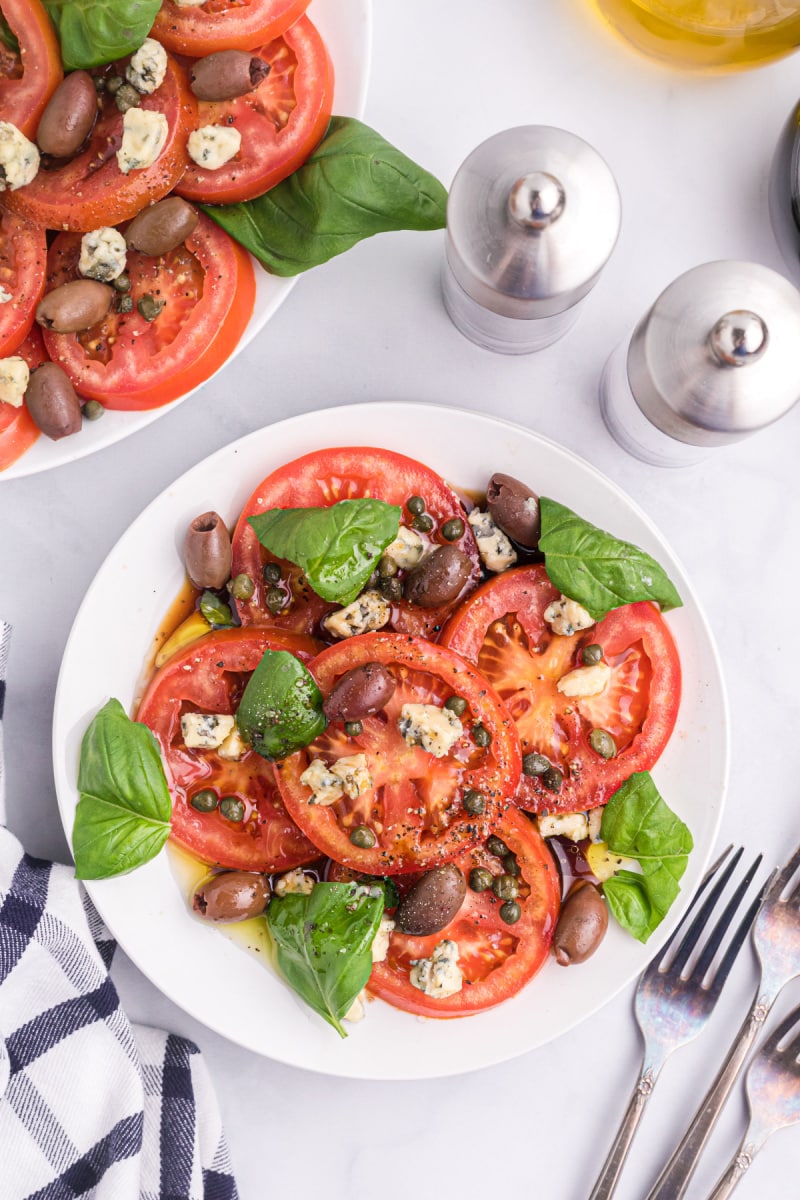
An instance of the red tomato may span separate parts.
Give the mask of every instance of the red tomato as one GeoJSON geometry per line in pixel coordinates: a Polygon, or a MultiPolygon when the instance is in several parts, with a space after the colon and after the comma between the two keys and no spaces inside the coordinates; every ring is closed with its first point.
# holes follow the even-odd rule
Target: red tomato
{"type": "Polygon", "coordinates": [[[60,48],[53,26],[40,0],[2,0],[2,14],[19,44],[19,55],[0,42],[0,117],[13,124],[30,139],[34,138],[40,117],[50,97],[63,77],[60,48]]]}
{"type": "Polygon", "coordinates": [[[268,40],[281,34],[300,18],[308,6],[309,0],[248,0],[243,5],[242,0],[208,0],[198,7],[182,8],[172,0],[164,0],[151,32],[167,49],[192,56],[203,56],[215,51],[227,49],[246,49],[263,45],[268,40]]]}
{"type": "MultiPolygon", "coordinates": [[[[516,994],[536,974],[547,958],[559,911],[560,887],[555,863],[536,829],[522,814],[510,810],[493,830],[515,856],[520,869],[518,903],[522,911],[519,921],[509,925],[500,916],[501,901],[489,890],[478,894],[468,887],[461,909],[445,929],[423,938],[397,933],[391,934],[387,959],[374,965],[367,987],[370,992],[408,1012],[441,1018],[466,1016],[492,1007],[516,994]],[[463,983],[460,991],[446,998],[430,997],[409,981],[414,960],[429,958],[438,944],[445,939],[456,942],[463,983]]],[[[474,867],[484,867],[497,876],[504,871],[503,863],[480,844],[455,860],[467,878],[474,867]]]]}
{"type": "Polygon", "coordinates": [[[278,783],[288,812],[319,849],[329,857],[356,870],[381,875],[415,870],[449,860],[487,834],[514,793],[520,770],[519,748],[513,722],[486,681],[457,655],[431,643],[404,635],[378,633],[356,636],[324,650],[310,666],[324,697],[328,695],[340,676],[353,667],[376,660],[391,670],[397,685],[393,697],[380,713],[363,719],[363,733],[349,738],[340,723],[332,723],[314,743],[277,764],[278,783]],[[453,694],[463,697],[469,706],[461,718],[464,733],[445,756],[437,758],[419,746],[409,746],[399,732],[398,719],[405,703],[443,705],[453,694]],[[374,786],[356,799],[343,798],[331,806],[311,805],[311,790],[299,779],[314,758],[331,761],[364,753],[374,786]],[[469,816],[461,800],[469,788],[482,792],[486,811],[480,816],[469,816]],[[368,826],[378,839],[372,849],[358,848],[350,840],[351,831],[360,826],[368,826]],[[479,748],[471,733],[478,722],[492,735],[489,747],[479,748]]]}
{"type": "MultiPolygon", "coordinates": [[[[38,439],[39,431],[24,404],[18,408],[6,403],[0,403],[0,470],[7,468],[23,454],[38,439]]],[[[47,359],[39,329],[34,327],[28,334],[22,344],[15,349],[14,355],[24,358],[31,371],[47,359]]]]}
{"type": "Polygon", "coordinates": [[[546,757],[565,777],[559,793],[545,788],[539,777],[521,776],[516,803],[530,811],[579,811],[605,804],[616,789],[634,772],[648,770],[660,756],[674,727],[680,702],[681,674],[677,648],[656,606],[644,601],[611,611],[599,624],[570,637],[555,635],[542,618],[547,605],[560,596],[541,565],[512,569],[483,585],[453,616],[442,635],[442,642],[476,664],[504,701],[517,724],[523,755],[536,751],[546,757]],[[603,660],[612,669],[609,683],[599,696],[574,700],[559,693],[556,684],[567,672],[581,665],[580,649],[595,642],[603,647],[603,660]],[[592,749],[588,738],[593,729],[604,729],[613,736],[619,753],[607,761],[592,749]]]}
{"type": "MultiPolygon", "coordinates": [[[[201,214],[197,227],[184,244],[160,258],[129,251],[126,269],[131,281],[132,312],[123,315],[113,311],[99,324],[80,334],[61,334],[45,331],[45,342],[51,359],[61,364],[81,396],[98,399],[111,409],[147,409],[165,404],[207,379],[232,353],[251,316],[256,292],[252,262],[248,254],[213,222],[201,214]],[[137,303],[146,294],[166,303],[156,319],[148,322],[138,311],[137,303]]],[[[48,290],[76,277],[81,239],[79,233],[59,234],[48,253],[48,290]]]]}
{"type": "MultiPolygon", "coordinates": [[[[124,117],[109,94],[103,92],[102,109],[85,149],[67,162],[41,170],[30,184],[2,195],[5,207],[34,223],[53,229],[87,231],[106,225],[111,226],[132,217],[145,206],[163,197],[173,188],[189,163],[186,139],[195,122],[197,106],[181,68],[170,57],[165,80],[153,94],[142,96],[140,108],[165,114],[169,129],[166,145],[151,167],[122,173],[115,156],[122,143],[124,117]]],[[[129,59],[125,59],[94,74],[123,74],[129,59]]]]}
{"type": "Polygon", "coordinates": [[[314,25],[306,18],[301,18],[293,27],[271,42],[255,47],[252,53],[270,62],[271,70],[259,87],[247,95],[225,102],[200,102],[195,127],[214,125],[233,126],[241,135],[241,149],[229,162],[214,170],[190,162],[175,190],[187,199],[217,204],[227,204],[251,199],[264,193],[289,175],[303,163],[322,138],[331,117],[333,94],[333,68],[323,42],[314,25]]]}
{"type": "Polygon", "coordinates": [[[235,869],[266,872],[286,870],[320,856],[285,812],[276,786],[273,765],[250,749],[239,762],[223,760],[216,751],[187,749],[183,741],[179,717],[186,711],[225,714],[234,714],[247,680],[267,649],[288,650],[307,663],[316,651],[312,640],[271,631],[231,629],[211,633],[171,659],[152,677],[135,718],[150,727],[159,740],[173,804],[171,839],[209,864],[235,869]],[[189,802],[193,794],[204,789],[213,789],[220,798],[232,795],[245,803],[245,819],[239,823],[228,821],[218,810],[210,813],[196,811],[189,802]]]}
{"type": "Polygon", "coordinates": [[[0,289],[11,296],[0,303],[0,357],[12,354],[23,341],[33,325],[35,309],[44,291],[47,248],[45,230],[33,228],[13,215],[0,211],[0,289]]]}
{"type": "MultiPolygon", "coordinates": [[[[373,497],[403,507],[401,522],[408,525],[413,519],[406,506],[410,496],[420,495],[435,526],[425,538],[435,544],[442,544],[441,526],[451,518],[464,518],[465,531],[454,544],[470,557],[474,565],[469,587],[475,587],[480,577],[480,563],[475,540],[457,496],[435,472],[415,460],[383,449],[349,447],[317,451],[283,466],[264,479],[246,503],[233,537],[233,574],[248,573],[256,584],[252,600],[238,603],[239,614],[244,625],[258,620],[300,632],[320,634],[319,620],[339,606],[323,601],[310,590],[298,568],[281,561],[281,586],[290,603],[275,617],[266,606],[266,593],[270,585],[263,582],[263,565],[277,561],[261,546],[247,518],[273,508],[329,506],[343,499],[373,497]]],[[[457,602],[435,609],[420,609],[402,600],[392,607],[391,629],[424,637],[434,637],[457,602]]]]}

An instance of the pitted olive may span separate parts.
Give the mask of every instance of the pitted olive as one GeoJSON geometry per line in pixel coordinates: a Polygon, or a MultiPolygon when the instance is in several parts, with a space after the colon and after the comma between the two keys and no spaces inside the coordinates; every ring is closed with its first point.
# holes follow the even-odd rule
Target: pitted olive
{"type": "Polygon", "coordinates": [[[396,929],[403,933],[416,936],[425,936],[437,933],[447,927],[459,911],[466,894],[466,881],[462,872],[455,864],[449,863],[427,871],[401,902],[395,917],[396,929]]]}
{"type": "Polygon", "coordinates": [[[454,545],[441,545],[425,557],[420,564],[409,573],[404,582],[404,596],[409,602],[424,608],[435,608],[454,600],[464,588],[472,573],[472,563],[468,556],[454,545]]]}
{"type": "Polygon", "coordinates": [[[496,473],[491,476],[487,489],[487,504],[490,515],[502,531],[525,549],[537,549],[541,528],[539,502],[538,496],[524,484],[512,477],[502,473],[496,473]]]}
{"type": "Polygon", "coordinates": [[[330,721],[359,721],[382,710],[394,694],[396,683],[390,672],[380,662],[368,662],[346,672],[338,681],[323,704],[325,714],[330,721]]]}
{"type": "Polygon", "coordinates": [[[195,518],[188,528],[184,542],[184,561],[189,579],[196,588],[221,588],[230,577],[232,557],[230,536],[221,516],[211,510],[195,518]]]}
{"type": "Polygon", "coordinates": [[[227,871],[214,876],[195,891],[192,904],[193,911],[207,920],[223,923],[247,920],[264,912],[270,900],[270,884],[264,875],[235,871],[227,871]]]}
{"type": "Polygon", "coordinates": [[[88,72],[81,70],[68,73],[52,95],[43,112],[37,129],[36,140],[42,153],[58,158],[67,158],[75,154],[83,144],[94,125],[98,113],[97,94],[93,78],[88,72]]]}
{"type": "Polygon", "coordinates": [[[81,405],[71,382],[61,367],[51,362],[46,362],[32,372],[25,395],[25,403],[31,417],[42,433],[54,441],[75,433],[81,428],[82,420],[81,405]]]}
{"type": "Polygon", "coordinates": [[[196,209],[186,201],[176,196],[170,196],[142,210],[131,222],[125,232],[125,240],[128,247],[150,256],[163,255],[185,242],[195,229],[199,219],[196,209]]]}
{"type": "Polygon", "coordinates": [[[608,910],[605,901],[597,887],[587,880],[577,880],[572,886],[562,907],[555,931],[553,946],[556,961],[561,965],[579,964],[587,960],[595,952],[605,936],[608,925],[608,910]]]}
{"type": "Polygon", "coordinates": [[[81,279],[65,283],[46,294],[36,309],[36,321],[45,328],[60,333],[81,332],[100,322],[109,312],[114,296],[114,289],[106,284],[88,279],[81,279]]]}
{"type": "Polygon", "coordinates": [[[270,63],[243,50],[230,49],[212,53],[198,60],[192,65],[190,73],[190,88],[194,95],[202,101],[222,101],[242,96],[256,89],[270,72],[270,63]]]}

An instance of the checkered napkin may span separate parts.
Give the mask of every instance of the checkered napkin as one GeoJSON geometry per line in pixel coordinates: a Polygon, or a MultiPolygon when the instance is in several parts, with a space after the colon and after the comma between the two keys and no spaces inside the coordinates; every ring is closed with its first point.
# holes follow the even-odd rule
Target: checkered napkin
{"type": "MultiPolygon", "coordinates": [[[[116,946],[70,867],[29,857],[9,831],[0,824],[0,1200],[236,1200],[237,1192],[213,1090],[197,1047],[182,1038],[129,1024],[108,974],[116,946]]],[[[0,620],[0,819],[3,814],[2,712],[10,628],[0,620]]]]}

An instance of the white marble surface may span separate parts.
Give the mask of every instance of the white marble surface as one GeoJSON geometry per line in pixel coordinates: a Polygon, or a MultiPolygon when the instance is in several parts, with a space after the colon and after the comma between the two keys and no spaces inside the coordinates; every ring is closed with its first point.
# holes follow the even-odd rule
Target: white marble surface
{"type": "MultiPolygon", "coordinates": [[[[7,713],[9,824],[34,854],[66,855],[53,792],[49,739],[55,679],[68,631],[86,586],[123,528],[166,483],[216,447],[275,418],[355,400],[412,398],[494,412],[535,428],[588,458],[624,486],[658,523],[690,571],[722,649],[731,705],[733,766],[721,843],[742,840],[777,862],[800,837],[794,724],[798,651],[792,611],[800,586],[796,531],[799,410],[756,438],[715,455],[704,466],[668,473],[627,458],[606,435],[595,400],[598,374],[609,351],[667,282],[697,262],[724,257],[750,258],[782,269],[766,216],[766,181],[772,146],[798,91],[797,59],[729,78],[694,78],[651,65],[615,41],[582,0],[499,0],[491,6],[447,0],[380,0],[375,13],[374,71],[366,119],[447,182],[472,146],[498,129],[531,122],[561,125],[590,140],[612,164],[624,198],[623,231],[614,257],[568,338],[537,356],[510,359],[490,355],[462,339],[449,323],[438,298],[441,234],[397,234],[374,239],[305,278],[255,344],[191,401],[128,441],[54,472],[0,485],[0,613],[14,624],[7,713]]],[[[581,1029],[520,1060],[461,1078],[416,1084],[338,1082],[257,1059],[201,1027],[169,1003],[121,956],[114,973],[131,1017],[193,1036],[209,1058],[231,1140],[243,1200],[318,1188],[337,1200],[380,1192],[385,1200],[463,1190],[486,1195],[500,1188],[561,1200],[585,1200],[627,1098],[639,1057],[629,987],[581,1029]]],[[[619,1200],[641,1200],[742,1015],[755,981],[753,962],[745,955],[706,1034],[668,1065],[618,1191],[619,1200]]],[[[796,1177],[800,1133],[779,1133],[739,1189],[742,1199],[786,1194],[785,1180],[796,1177]]],[[[687,1194],[696,1200],[706,1196],[743,1129],[744,1100],[737,1091],[687,1194]]],[[[245,1010],[229,1014],[232,1023],[265,1018],[245,1010]]],[[[800,999],[800,984],[785,992],[782,1008],[800,999]]]]}

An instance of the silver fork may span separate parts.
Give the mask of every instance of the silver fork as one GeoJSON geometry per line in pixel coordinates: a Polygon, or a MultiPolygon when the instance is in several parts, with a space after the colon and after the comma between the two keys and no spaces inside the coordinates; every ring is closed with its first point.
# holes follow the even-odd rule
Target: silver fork
{"type": "Polygon", "coordinates": [[[800,1122],[800,1025],[800,1007],[794,1009],[762,1046],[748,1069],[746,1085],[750,1118],[745,1134],[733,1159],[709,1196],[707,1200],[727,1200],[770,1135],[777,1130],[800,1122]],[[787,1041],[793,1030],[795,1035],[791,1040],[787,1041]]]}
{"type": "MultiPolygon", "coordinates": [[[[761,861],[760,854],[748,870],[713,927],[707,930],[713,910],[743,853],[740,847],[723,869],[687,929],[682,925],[641,976],[636,993],[634,1011],[645,1045],[641,1070],[618,1132],[588,1200],[608,1200],[613,1194],[634,1135],[663,1066],[671,1053],[697,1036],[708,1020],[757,911],[760,896],[751,904],[733,935],[721,961],[709,979],[705,978],[761,861]],[[702,948],[694,965],[687,971],[687,964],[694,951],[700,946],[703,935],[702,948]],[[670,962],[670,952],[676,944],[677,948],[670,962]]],[[[730,854],[730,846],[703,879],[687,916],[692,913],[730,854]]]]}
{"type": "Polygon", "coordinates": [[[800,881],[783,897],[800,866],[800,845],[784,867],[774,873],[765,892],[763,902],[753,926],[753,941],[761,967],[760,979],[749,1011],[729,1050],[728,1054],[706,1095],[699,1106],[682,1139],[663,1169],[646,1200],[682,1200],[706,1142],[754,1041],[782,988],[800,973],[800,881]]]}

